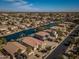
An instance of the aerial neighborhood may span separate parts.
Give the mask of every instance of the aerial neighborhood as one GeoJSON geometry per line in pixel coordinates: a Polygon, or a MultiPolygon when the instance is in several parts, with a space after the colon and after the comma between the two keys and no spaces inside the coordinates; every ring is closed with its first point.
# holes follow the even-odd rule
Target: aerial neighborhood
{"type": "Polygon", "coordinates": [[[44,12],[39,13],[39,12],[32,13],[32,12],[23,13],[17,12],[14,13],[10,12],[1,12],[0,15],[0,59],[63,59],[61,58],[66,59],[79,59],[79,13],[71,12],[72,13],[58,12],[60,13],[52,12],[53,13],[48,12],[42,13],[44,12]]]}

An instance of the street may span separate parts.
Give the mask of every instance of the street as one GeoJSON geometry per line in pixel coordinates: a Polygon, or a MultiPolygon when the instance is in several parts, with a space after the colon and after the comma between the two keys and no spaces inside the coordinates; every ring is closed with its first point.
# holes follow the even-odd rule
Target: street
{"type": "Polygon", "coordinates": [[[46,55],[46,59],[58,59],[57,55],[58,57],[59,55],[64,53],[68,47],[69,46],[65,46],[64,43],[66,43],[69,39],[71,34],[75,32],[75,30],[79,28],[79,25],[77,26],[71,31],[69,35],[67,35],[67,36],[63,42],[53,51],[47,56],[46,55]]]}

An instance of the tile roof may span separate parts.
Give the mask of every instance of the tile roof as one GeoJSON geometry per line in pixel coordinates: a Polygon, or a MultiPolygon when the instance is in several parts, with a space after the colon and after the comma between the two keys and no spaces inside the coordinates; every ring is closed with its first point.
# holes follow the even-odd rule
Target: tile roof
{"type": "Polygon", "coordinates": [[[18,51],[19,49],[23,50],[21,51],[26,50],[26,47],[17,42],[8,42],[7,45],[6,45],[3,47],[6,51],[12,55],[18,51]]]}
{"type": "Polygon", "coordinates": [[[36,35],[45,36],[45,35],[49,35],[50,34],[44,31],[39,31],[41,32],[37,32],[36,35]]]}
{"type": "Polygon", "coordinates": [[[44,42],[42,41],[32,37],[24,37],[22,41],[23,42],[26,44],[30,45],[30,46],[34,47],[38,45],[40,45],[44,42]]]}
{"type": "Polygon", "coordinates": [[[52,32],[57,30],[55,29],[49,29],[45,30],[45,32],[52,32]]]}

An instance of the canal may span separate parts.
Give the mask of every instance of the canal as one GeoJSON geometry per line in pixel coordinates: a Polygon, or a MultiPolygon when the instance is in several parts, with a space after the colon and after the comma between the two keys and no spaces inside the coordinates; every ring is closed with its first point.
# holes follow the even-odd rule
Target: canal
{"type": "MultiPolygon", "coordinates": [[[[5,36],[1,37],[4,38],[6,39],[6,41],[17,40],[19,38],[27,36],[34,33],[38,32],[39,30],[36,29],[39,27],[35,28],[28,29],[18,32],[5,36]]],[[[57,25],[54,23],[49,23],[49,24],[41,26],[38,28],[43,27],[46,29],[49,29],[51,27],[57,25]]]]}

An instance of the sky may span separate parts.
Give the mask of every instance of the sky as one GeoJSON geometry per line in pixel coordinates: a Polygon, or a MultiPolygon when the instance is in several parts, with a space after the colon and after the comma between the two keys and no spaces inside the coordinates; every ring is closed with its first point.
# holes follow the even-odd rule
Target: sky
{"type": "Polygon", "coordinates": [[[0,0],[0,11],[9,11],[22,12],[79,12],[79,0],[0,0]]]}

